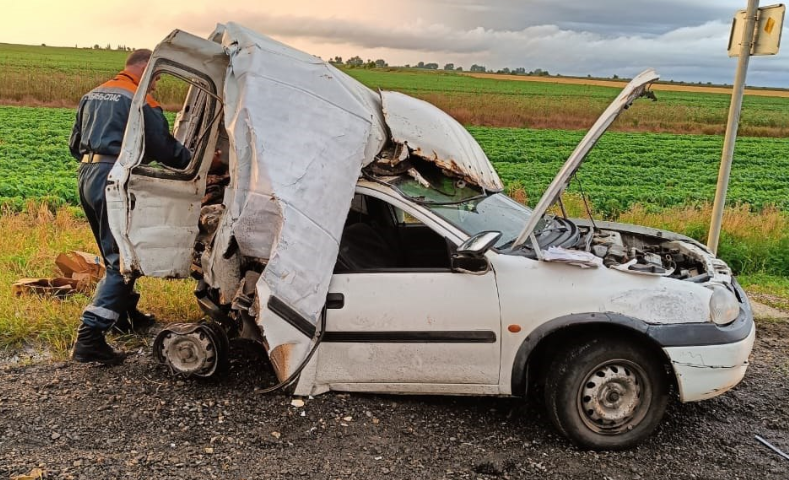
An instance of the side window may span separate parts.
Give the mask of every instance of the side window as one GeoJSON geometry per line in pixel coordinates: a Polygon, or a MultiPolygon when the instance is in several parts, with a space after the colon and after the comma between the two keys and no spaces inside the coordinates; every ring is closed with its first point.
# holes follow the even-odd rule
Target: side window
{"type": "Polygon", "coordinates": [[[152,94],[159,102],[165,113],[172,136],[190,151],[191,162],[182,170],[172,168],[155,161],[150,161],[144,157],[144,163],[134,169],[134,174],[165,178],[191,180],[196,174],[206,156],[212,131],[221,121],[221,103],[217,96],[216,88],[211,79],[199,72],[190,71],[160,59],[155,66],[155,71],[152,94]]]}
{"type": "Polygon", "coordinates": [[[406,212],[376,198],[357,194],[352,203],[341,240],[336,273],[390,270],[430,270],[450,268],[450,249],[447,240],[406,212]]]}

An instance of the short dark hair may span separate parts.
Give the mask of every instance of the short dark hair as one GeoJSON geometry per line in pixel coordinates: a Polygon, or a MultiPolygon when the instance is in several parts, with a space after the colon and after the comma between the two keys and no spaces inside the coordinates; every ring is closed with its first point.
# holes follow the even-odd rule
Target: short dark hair
{"type": "Polygon", "coordinates": [[[146,63],[149,61],[152,54],[152,51],[148,49],[139,49],[134,51],[126,58],[125,66],[129,66],[142,63],[146,63]]]}

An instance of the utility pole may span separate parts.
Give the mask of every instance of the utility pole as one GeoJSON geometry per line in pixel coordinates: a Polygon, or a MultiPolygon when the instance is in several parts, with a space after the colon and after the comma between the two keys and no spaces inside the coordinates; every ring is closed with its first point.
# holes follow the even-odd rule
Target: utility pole
{"type": "Polygon", "coordinates": [[[759,0],[748,0],[745,18],[746,22],[744,28],[730,106],[718,179],[711,223],[707,246],[713,253],[717,252],[731,168],[745,84],[745,80],[753,43],[759,0]]]}

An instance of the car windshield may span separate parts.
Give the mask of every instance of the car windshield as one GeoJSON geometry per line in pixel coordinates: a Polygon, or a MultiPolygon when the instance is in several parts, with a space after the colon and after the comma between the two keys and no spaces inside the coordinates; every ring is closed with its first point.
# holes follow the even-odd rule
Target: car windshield
{"type": "Polygon", "coordinates": [[[445,205],[426,205],[429,209],[461,230],[471,236],[484,231],[497,231],[503,234],[494,247],[498,249],[509,247],[519,234],[531,215],[531,210],[516,202],[503,194],[497,193],[489,196],[475,198],[461,203],[445,205]]]}
{"type": "Polygon", "coordinates": [[[470,236],[485,231],[497,231],[503,234],[494,247],[500,249],[509,247],[520,233],[530,217],[532,210],[518,203],[501,193],[489,194],[461,182],[448,182],[439,188],[422,186],[419,182],[409,178],[402,178],[392,184],[404,195],[418,202],[462,231],[470,236]]]}

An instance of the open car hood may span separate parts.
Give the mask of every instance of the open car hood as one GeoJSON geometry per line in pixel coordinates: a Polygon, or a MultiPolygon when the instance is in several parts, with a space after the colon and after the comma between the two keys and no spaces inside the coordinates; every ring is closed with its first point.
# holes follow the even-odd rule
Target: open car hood
{"type": "Polygon", "coordinates": [[[513,244],[511,249],[517,249],[527,241],[546,212],[560,197],[569,184],[573,175],[578,170],[588,154],[603,134],[624,109],[629,108],[633,101],[643,95],[647,90],[650,84],[660,78],[653,69],[647,69],[632,79],[603,113],[587,133],[569,157],[536,205],[527,223],[513,244]]]}

